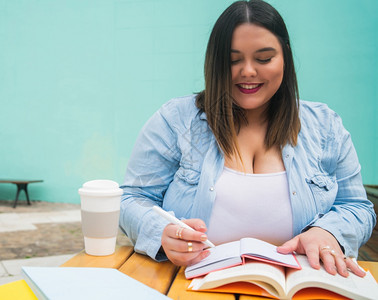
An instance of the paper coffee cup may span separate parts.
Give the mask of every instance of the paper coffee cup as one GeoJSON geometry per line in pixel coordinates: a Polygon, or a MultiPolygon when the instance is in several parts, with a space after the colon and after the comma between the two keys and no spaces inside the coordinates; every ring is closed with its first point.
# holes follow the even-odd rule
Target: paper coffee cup
{"type": "Polygon", "coordinates": [[[118,183],[110,180],[94,180],[84,183],[82,188],[79,189],[79,193],[81,200],[81,209],[82,229],[84,237],[85,251],[88,254],[98,256],[103,256],[113,254],[115,251],[116,239],[118,231],[121,195],[123,191],[119,188],[118,183]]]}

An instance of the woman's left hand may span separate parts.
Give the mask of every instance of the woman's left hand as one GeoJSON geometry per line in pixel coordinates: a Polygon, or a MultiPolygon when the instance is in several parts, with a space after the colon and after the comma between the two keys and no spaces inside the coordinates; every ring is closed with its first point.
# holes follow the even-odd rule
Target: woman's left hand
{"type": "Polygon", "coordinates": [[[319,227],[313,227],[306,231],[296,236],[292,239],[288,241],[281,246],[277,247],[277,251],[280,253],[287,254],[295,251],[296,253],[308,255],[307,256],[309,263],[313,268],[318,269],[320,268],[320,260],[323,262],[325,270],[329,273],[333,275],[339,274],[346,278],[349,274],[348,269],[356,275],[361,277],[365,276],[365,272],[361,270],[357,264],[352,259],[345,257],[335,237],[327,231],[319,227]]]}

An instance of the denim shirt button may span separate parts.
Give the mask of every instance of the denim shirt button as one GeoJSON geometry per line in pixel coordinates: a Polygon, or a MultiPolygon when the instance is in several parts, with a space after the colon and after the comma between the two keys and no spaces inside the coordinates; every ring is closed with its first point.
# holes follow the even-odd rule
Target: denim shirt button
{"type": "Polygon", "coordinates": [[[209,191],[210,189],[210,191],[214,191],[214,187],[210,187],[209,191]]]}
{"type": "Polygon", "coordinates": [[[285,158],[289,158],[290,155],[288,154],[286,154],[285,158]]]}
{"type": "Polygon", "coordinates": [[[295,196],[297,194],[296,191],[294,191],[291,193],[295,196]]]}

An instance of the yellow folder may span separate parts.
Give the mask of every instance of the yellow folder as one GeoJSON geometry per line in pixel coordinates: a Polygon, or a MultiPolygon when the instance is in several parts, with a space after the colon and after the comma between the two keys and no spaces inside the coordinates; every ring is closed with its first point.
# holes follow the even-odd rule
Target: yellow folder
{"type": "Polygon", "coordinates": [[[38,300],[37,298],[25,281],[26,280],[20,280],[12,282],[2,285],[0,285],[0,299],[5,300],[38,300]]]}

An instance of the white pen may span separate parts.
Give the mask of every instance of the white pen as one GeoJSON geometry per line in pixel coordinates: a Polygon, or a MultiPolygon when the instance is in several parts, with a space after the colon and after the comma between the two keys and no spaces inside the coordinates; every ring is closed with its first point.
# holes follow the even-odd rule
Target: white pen
{"type": "MultiPolygon", "coordinates": [[[[153,206],[153,210],[161,216],[163,217],[172,223],[180,226],[186,229],[193,231],[195,231],[195,230],[172,215],[158,206],[153,206]]],[[[202,242],[209,247],[215,247],[215,245],[208,240],[202,242]]]]}

